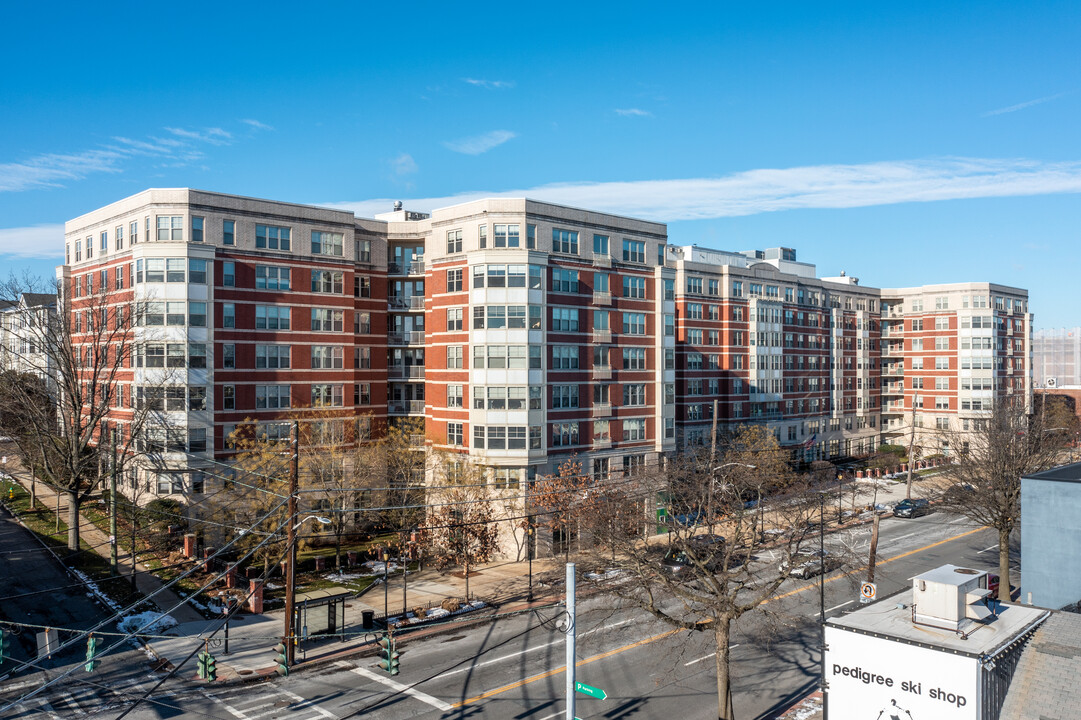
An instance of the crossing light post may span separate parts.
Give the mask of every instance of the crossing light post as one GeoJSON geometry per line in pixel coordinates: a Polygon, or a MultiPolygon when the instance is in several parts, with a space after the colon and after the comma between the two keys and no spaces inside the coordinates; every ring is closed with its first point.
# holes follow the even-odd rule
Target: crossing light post
{"type": "Polygon", "coordinates": [[[6,631],[0,628],[0,666],[10,657],[10,634],[6,631]]]}
{"type": "Polygon", "coordinates": [[[216,660],[206,647],[197,656],[198,667],[197,672],[199,677],[211,682],[216,680],[216,660]]]}
{"type": "Polygon", "coordinates": [[[392,676],[399,674],[399,669],[400,663],[399,659],[400,655],[396,650],[396,643],[391,635],[388,633],[383,635],[378,644],[379,644],[383,656],[379,663],[380,667],[392,676]]]}

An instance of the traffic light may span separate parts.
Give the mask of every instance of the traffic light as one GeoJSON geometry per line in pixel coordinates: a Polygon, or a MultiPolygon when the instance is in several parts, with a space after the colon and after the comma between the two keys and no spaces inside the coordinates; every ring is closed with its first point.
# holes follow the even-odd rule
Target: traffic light
{"type": "Polygon", "coordinates": [[[287,676],[289,672],[288,666],[287,651],[284,639],[274,647],[275,657],[275,672],[282,676],[287,676]]]}
{"type": "Polygon", "coordinates": [[[197,672],[199,677],[211,681],[216,680],[216,660],[209,652],[204,650],[199,653],[197,657],[198,663],[198,668],[197,672]]]}
{"type": "Polygon", "coordinates": [[[399,659],[400,655],[396,650],[396,644],[393,638],[388,634],[384,634],[378,643],[382,651],[382,658],[378,665],[392,676],[399,674],[399,659]]]}
{"type": "Polygon", "coordinates": [[[95,659],[97,652],[97,647],[98,641],[93,635],[89,635],[87,642],[86,661],[85,668],[86,672],[93,672],[96,668],[99,662],[95,659]]]}
{"type": "Polygon", "coordinates": [[[9,649],[11,640],[10,635],[7,631],[0,629],[0,664],[10,657],[10,651],[9,649]]]}

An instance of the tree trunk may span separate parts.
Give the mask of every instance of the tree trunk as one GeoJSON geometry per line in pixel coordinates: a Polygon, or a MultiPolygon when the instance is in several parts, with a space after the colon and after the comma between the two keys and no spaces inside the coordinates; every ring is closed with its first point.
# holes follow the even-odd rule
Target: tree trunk
{"type": "Polygon", "coordinates": [[[342,554],[341,549],[342,545],[340,532],[336,537],[336,568],[339,575],[342,574],[342,554]]]}
{"type": "Polygon", "coordinates": [[[718,720],[734,720],[734,713],[732,705],[732,696],[730,680],[730,628],[731,620],[727,617],[717,618],[714,631],[716,644],[715,664],[716,668],[718,701],[718,720]]]}
{"type": "Polygon", "coordinates": [[[79,505],[78,491],[67,491],[68,515],[68,549],[70,553],[78,552],[80,548],[79,505]]]}
{"type": "Polygon", "coordinates": [[[1010,557],[1010,530],[1007,528],[999,528],[999,573],[1000,583],[998,591],[998,600],[1001,602],[1008,602],[1011,600],[1010,593],[1010,567],[1009,563],[1010,557]]]}

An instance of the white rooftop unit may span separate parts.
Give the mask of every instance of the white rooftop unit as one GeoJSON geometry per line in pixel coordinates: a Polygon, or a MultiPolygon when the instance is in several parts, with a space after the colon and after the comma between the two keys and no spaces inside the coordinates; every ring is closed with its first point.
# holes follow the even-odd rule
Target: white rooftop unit
{"type": "Polygon", "coordinates": [[[988,587],[988,576],[986,572],[952,565],[945,565],[914,577],[912,594],[913,618],[915,623],[961,632],[974,621],[983,621],[993,616],[985,601],[990,594],[988,587]]]}

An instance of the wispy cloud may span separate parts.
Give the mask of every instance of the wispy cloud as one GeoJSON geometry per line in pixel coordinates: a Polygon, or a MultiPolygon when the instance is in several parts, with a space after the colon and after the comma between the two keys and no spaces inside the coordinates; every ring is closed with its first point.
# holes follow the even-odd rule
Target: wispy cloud
{"type": "Polygon", "coordinates": [[[248,119],[242,119],[239,121],[256,129],[263,130],[273,130],[273,127],[260,121],[256,119],[246,118],[248,119]]]}
{"type": "Polygon", "coordinates": [[[397,176],[403,176],[409,175],[417,172],[418,168],[417,164],[411,155],[407,153],[402,153],[391,160],[391,166],[397,176]]]}
{"type": "Polygon", "coordinates": [[[232,139],[232,134],[219,127],[207,128],[203,130],[189,130],[184,128],[166,127],[165,130],[179,137],[191,140],[207,143],[213,145],[225,145],[230,143],[232,139]]]}
{"type": "Polygon", "coordinates": [[[160,167],[180,167],[205,160],[204,147],[232,144],[233,134],[219,126],[199,130],[171,127],[166,127],[164,136],[150,135],[144,138],[116,136],[95,148],[69,153],[46,153],[24,160],[0,164],[0,193],[62,186],[66,182],[82,180],[94,174],[121,172],[125,166],[138,158],[150,158],[160,167]]]}
{"type": "MultiPolygon", "coordinates": [[[[741,216],[795,209],[834,209],[962,199],[1040,195],[1081,192],[1081,162],[1050,163],[1021,159],[938,158],[921,160],[749,170],[720,177],[595,183],[591,182],[564,183],[495,192],[481,190],[443,197],[411,199],[407,204],[416,210],[428,210],[484,197],[524,197],[661,221],[693,220],[741,216]]],[[[369,217],[384,210],[392,200],[377,199],[333,205],[369,217]]]]}
{"type": "Polygon", "coordinates": [[[613,111],[618,115],[626,117],[635,117],[633,116],[643,117],[652,116],[652,113],[638,108],[617,108],[613,111]]]}
{"type": "Polygon", "coordinates": [[[987,117],[1010,113],[1014,112],[1057,99],[1070,94],[1073,91],[1067,91],[1044,97],[989,111],[982,114],[981,117],[987,117]]]}
{"type": "Polygon", "coordinates": [[[511,81],[491,80],[472,78],[462,78],[462,81],[471,85],[488,89],[509,89],[515,87],[515,82],[511,81]]]}
{"type": "Polygon", "coordinates": [[[454,141],[448,141],[443,143],[445,147],[455,152],[470,155],[478,155],[488,151],[516,137],[517,133],[506,130],[496,130],[484,134],[454,141]]]}
{"type": "Polygon", "coordinates": [[[64,224],[44,224],[28,227],[18,228],[0,229],[0,256],[4,255],[22,258],[63,260],[64,224]]]}

